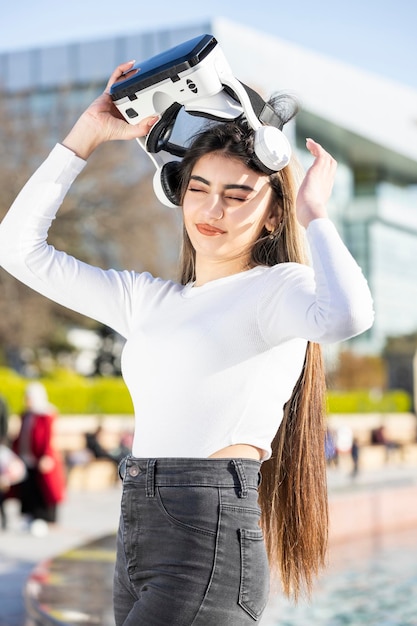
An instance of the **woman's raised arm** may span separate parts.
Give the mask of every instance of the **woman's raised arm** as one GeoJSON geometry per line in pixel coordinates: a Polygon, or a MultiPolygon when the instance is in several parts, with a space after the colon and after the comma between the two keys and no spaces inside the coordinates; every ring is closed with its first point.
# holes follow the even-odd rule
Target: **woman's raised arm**
{"type": "Polygon", "coordinates": [[[95,100],[89,106],[80,117],[62,143],[85,161],[99,144],[113,140],[129,140],[144,136],[148,133],[153,124],[158,120],[158,116],[150,116],[133,125],[129,124],[121,115],[114,104],[110,96],[110,86],[133,66],[134,60],[120,65],[115,69],[110,78],[103,93],[95,100]]]}

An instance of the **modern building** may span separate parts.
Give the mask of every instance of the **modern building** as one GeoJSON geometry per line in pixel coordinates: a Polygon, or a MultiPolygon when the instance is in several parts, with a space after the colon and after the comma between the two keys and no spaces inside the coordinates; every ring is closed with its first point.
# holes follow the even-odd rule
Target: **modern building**
{"type": "Polygon", "coordinates": [[[311,136],[323,144],[337,159],[339,163],[331,210],[337,227],[368,278],[375,300],[376,319],[373,329],[350,344],[359,351],[375,353],[382,349],[387,337],[414,333],[417,329],[417,91],[266,34],[223,19],[214,19],[192,26],[117,36],[100,40],[72,42],[56,46],[0,54],[0,91],[10,113],[29,109],[41,118],[47,118],[51,128],[64,115],[82,109],[103,86],[114,66],[130,58],[144,59],[201,33],[212,33],[218,40],[238,78],[267,96],[277,91],[291,92],[300,100],[301,111],[289,130],[302,162],[308,167],[309,159],[304,147],[305,138],[311,136]]]}

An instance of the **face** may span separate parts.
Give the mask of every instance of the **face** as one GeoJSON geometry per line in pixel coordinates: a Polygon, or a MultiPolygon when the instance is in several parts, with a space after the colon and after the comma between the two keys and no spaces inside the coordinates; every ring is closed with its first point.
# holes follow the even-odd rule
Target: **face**
{"type": "Polygon", "coordinates": [[[232,159],[220,154],[212,153],[199,159],[193,169],[183,201],[183,215],[185,227],[196,254],[196,271],[203,265],[213,264],[224,267],[224,274],[238,272],[248,268],[251,248],[265,225],[268,230],[275,229],[276,219],[269,213],[272,193],[267,175],[259,174],[248,168],[237,159],[232,159]]]}

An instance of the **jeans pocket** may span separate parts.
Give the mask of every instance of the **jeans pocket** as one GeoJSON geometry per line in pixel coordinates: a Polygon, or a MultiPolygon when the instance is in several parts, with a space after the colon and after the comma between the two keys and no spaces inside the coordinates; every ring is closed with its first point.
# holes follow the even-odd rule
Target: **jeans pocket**
{"type": "Polygon", "coordinates": [[[262,530],[256,530],[240,529],[239,534],[240,539],[241,561],[241,579],[239,595],[239,604],[254,620],[258,620],[262,614],[268,601],[269,593],[269,566],[263,536],[262,530]]]}
{"type": "Polygon", "coordinates": [[[217,532],[219,509],[219,502],[218,489],[209,487],[158,487],[156,497],[161,511],[171,524],[181,527],[185,530],[205,534],[211,537],[215,536],[217,532]]]}

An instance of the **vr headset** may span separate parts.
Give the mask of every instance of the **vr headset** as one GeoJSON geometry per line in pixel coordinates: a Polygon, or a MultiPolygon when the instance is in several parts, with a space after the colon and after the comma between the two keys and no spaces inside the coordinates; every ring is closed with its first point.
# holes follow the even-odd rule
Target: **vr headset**
{"type": "Polygon", "coordinates": [[[236,120],[244,116],[248,124],[255,132],[254,157],[261,170],[268,174],[278,171],[288,164],[291,154],[291,146],[282,131],[282,122],[273,109],[259,94],[236,79],[217,41],[212,35],[205,34],[185,42],[134,66],[111,86],[110,93],[112,100],[125,119],[131,124],[136,124],[146,116],[159,115],[160,119],[151,129],[146,137],[137,139],[140,146],[151,159],[156,168],[153,184],[157,198],[168,207],[178,206],[179,168],[191,136],[201,129],[201,125],[236,120]]]}

